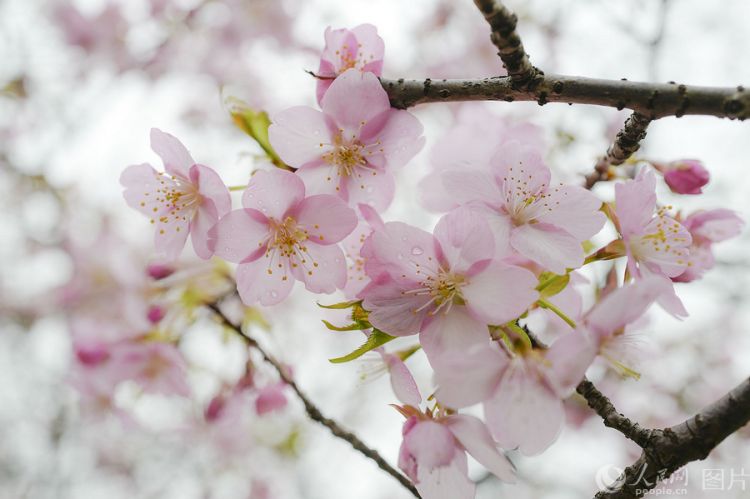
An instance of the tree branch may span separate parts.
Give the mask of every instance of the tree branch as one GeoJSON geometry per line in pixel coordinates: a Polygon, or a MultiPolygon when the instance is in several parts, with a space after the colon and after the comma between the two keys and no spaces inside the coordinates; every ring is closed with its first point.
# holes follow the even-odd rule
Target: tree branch
{"type": "Polygon", "coordinates": [[[540,72],[537,68],[532,65],[526,53],[519,35],[516,31],[517,16],[505,7],[501,2],[493,0],[473,0],[491,27],[491,40],[498,49],[498,54],[515,88],[525,88],[530,85],[540,72]]]}
{"type": "Polygon", "coordinates": [[[646,129],[652,120],[638,112],[634,112],[626,121],[623,127],[618,133],[614,142],[609,148],[606,155],[599,159],[592,173],[586,176],[584,187],[590,190],[598,181],[607,180],[611,177],[610,166],[616,166],[623,163],[639,149],[640,145],[640,141],[644,139],[646,135],[646,129]]]}
{"type": "Polygon", "coordinates": [[[610,400],[596,388],[592,382],[585,377],[577,386],[576,390],[587,402],[590,408],[594,410],[602,419],[605,426],[612,428],[620,432],[627,438],[633,441],[642,448],[646,447],[649,444],[653,430],[641,427],[638,423],[634,423],[628,418],[618,412],[610,400]]]}
{"type": "Polygon", "coordinates": [[[333,435],[348,442],[354,449],[375,462],[378,467],[396,479],[416,497],[420,497],[419,493],[409,479],[394,468],[375,450],[369,447],[354,434],[346,430],[337,422],[324,416],[321,412],[300,389],[283,365],[260,346],[256,340],[246,335],[239,326],[231,322],[224,314],[216,303],[207,303],[206,306],[214,312],[217,317],[224,325],[238,334],[247,345],[258,351],[266,362],[273,366],[281,378],[295,393],[302,402],[308,417],[328,428],[333,435]]]}
{"type": "Polygon", "coordinates": [[[630,499],[640,497],[687,463],[705,459],[713,449],[725,439],[750,421],[750,377],[720,399],[702,410],[701,412],[679,424],[665,429],[653,430],[638,460],[633,464],[625,469],[614,485],[596,494],[596,499],[630,499]]]}
{"type": "Polygon", "coordinates": [[[400,80],[381,79],[381,83],[388,94],[393,107],[404,109],[419,104],[437,102],[482,101],[536,101],[540,106],[552,102],[574,104],[585,104],[633,110],[652,120],[669,116],[704,115],[743,120],[750,116],[750,92],[739,86],[735,88],[692,86],[673,83],[652,83],[602,79],[552,74],[540,74],[528,88],[517,88],[511,77],[498,77],[478,79],[426,80],[400,80]]]}

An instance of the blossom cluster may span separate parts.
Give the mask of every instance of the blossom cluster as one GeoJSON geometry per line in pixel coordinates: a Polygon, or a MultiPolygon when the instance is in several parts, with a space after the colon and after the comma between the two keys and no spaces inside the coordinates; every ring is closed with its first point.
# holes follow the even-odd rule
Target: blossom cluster
{"type": "Polygon", "coordinates": [[[129,166],[121,176],[127,203],[147,216],[155,229],[155,248],[164,258],[175,259],[190,235],[196,255],[236,263],[236,290],[246,306],[282,303],[299,280],[309,292],[329,294],[341,290],[348,301],[338,307],[351,309],[353,328],[366,331],[369,346],[351,358],[377,347],[391,375],[400,413],[406,418],[398,464],[425,498],[473,498],[475,487],[467,475],[467,452],[503,481],[514,481],[514,468],[501,449],[534,455],[546,450],[558,437],[564,422],[563,401],[572,394],[595,359],[602,358],[623,374],[635,375],[620,347],[631,328],[654,302],[678,319],[689,314],[675,290],[675,284],[697,280],[714,265],[711,245],[737,235],[743,224],[736,214],[723,208],[684,215],[657,201],[657,170],[674,193],[698,194],[709,177],[696,161],[645,164],[634,177],[615,184],[614,199],[604,200],[580,186],[557,182],[543,157],[544,141],[532,125],[500,123],[494,118],[471,113],[434,148],[431,171],[421,184],[423,205],[442,214],[432,231],[381,218],[396,194],[396,172],[412,161],[424,146],[423,127],[412,113],[392,108],[379,79],[383,66],[384,44],[372,25],[327,31],[317,77],[318,109],[296,106],[272,115],[264,149],[273,151],[277,166],[255,171],[242,189],[241,208],[231,209],[230,192],[213,169],[195,162],[184,146],[172,136],[155,129],[151,133],[152,148],[164,160],[164,173],[147,164],[129,166]],[[395,338],[415,335],[433,370],[436,390],[426,407],[402,356],[386,352],[381,345],[395,338]],[[616,285],[601,289],[596,301],[584,311],[577,283],[587,282],[579,270],[588,264],[621,259],[616,285]],[[560,331],[547,346],[528,327],[527,318],[541,313],[554,315],[560,331]],[[617,237],[594,250],[606,224],[617,237]],[[484,412],[481,419],[459,411],[480,404],[484,412]]]}

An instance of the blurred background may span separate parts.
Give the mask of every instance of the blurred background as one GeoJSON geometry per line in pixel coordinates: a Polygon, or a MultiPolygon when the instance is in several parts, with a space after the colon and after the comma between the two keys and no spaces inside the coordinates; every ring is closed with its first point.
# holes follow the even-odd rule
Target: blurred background
{"type": "MultiPolygon", "coordinates": [[[[316,70],[325,28],[353,27],[364,22],[375,24],[386,45],[384,77],[482,77],[503,74],[485,22],[470,0],[307,0],[0,0],[0,498],[244,498],[410,498],[391,477],[306,417],[298,400],[275,384],[275,376],[195,304],[228,292],[227,266],[196,259],[189,244],[180,261],[166,269],[152,257],[150,224],[124,204],[118,179],[126,165],[161,161],[149,150],[148,129],[156,127],[178,136],[198,162],[214,167],[228,185],[242,185],[263,161],[260,148],[233,125],[225,100],[231,96],[270,113],[294,105],[316,106],[314,80],[303,70],[316,70]],[[106,376],[96,369],[98,353],[75,347],[80,338],[108,338],[127,328],[152,331],[171,346],[176,376],[167,387],[150,387],[142,380],[120,382],[112,393],[99,388],[106,376]]],[[[508,0],[533,63],[546,71],[596,77],[723,86],[750,84],[750,3],[740,0],[717,3],[694,0],[508,0]]],[[[624,414],[649,427],[673,426],[726,392],[750,374],[750,275],[747,232],[716,247],[717,266],[701,280],[677,288],[691,316],[681,323],[655,309],[640,327],[637,359],[641,380],[625,379],[597,364],[588,373],[624,414]]],[[[274,308],[235,310],[246,326],[286,364],[312,400],[395,464],[403,418],[387,404],[397,402],[375,356],[340,366],[326,360],[347,353],[363,341],[358,333],[332,333],[318,321],[328,317],[314,302],[337,302],[339,297],[315,297],[298,286],[289,300],[274,308]]],[[[628,113],[585,106],[488,103],[425,105],[413,110],[425,126],[427,147],[399,176],[396,200],[384,217],[431,228],[437,217],[416,204],[418,184],[431,170],[431,150],[459,123],[485,120],[535,124],[544,141],[546,158],[561,179],[579,183],[611,141],[628,113]]],[[[531,458],[509,453],[521,476],[517,485],[501,485],[471,461],[470,474],[479,481],[478,497],[588,497],[637,457],[639,448],[607,429],[576,395],[567,402],[568,423],[560,439],[543,455],[531,458]]],[[[659,200],[687,213],[698,209],[729,208],[748,218],[750,123],[691,116],[654,122],[637,157],[659,161],[700,158],[711,172],[711,181],[701,196],[677,196],[660,187],[659,200]]],[[[706,461],[688,465],[686,473],[656,490],[685,489],[683,496],[737,498],[750,496],[750,431],[746,428],[726,440],[706,461]],[[706,488],[706,471],[721,470],[722,482],[706,488]]],[[[425,395],[434,389],[426,360],[419,352],[409,362],[425,395]]],[[[595,265],[585,271],[592,282],[601,282],[607,269],[595,265]]],[[[595,192],[611,200],[612,185],[599,185],[595,192]]]]}

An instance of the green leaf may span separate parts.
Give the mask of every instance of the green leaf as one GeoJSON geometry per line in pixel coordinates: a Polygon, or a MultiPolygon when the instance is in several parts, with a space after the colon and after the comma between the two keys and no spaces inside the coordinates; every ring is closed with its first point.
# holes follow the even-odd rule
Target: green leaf
{"type": "Polygon", "coordinates": [[[265,111],[252,109],[249,105],[239,99],[232,97],[228,97],[225,101],[229,109],[230,114],[235,125],[257,142],[274,165],[283,169],[291,170],[291,168],[283,162],[273,148],[269,140],[268,129],[271,123],[269,116],[265,111]]]}
{"type": "Polygon", "coordinates": [[[567,286],[570,280],[570,274],[565,274],[563,275],[555,275],[540,283],[537,287],[541,297],[547,298],[555,295],[563,291],[567,286]]]}
{"type": "Polygon", "coordinates": [[[326,320],[321,320],[329,330],[338,331],[350,331],[361,330],[363,329],[361,325],[357,323],[353,323],[349,325],[345,326],[337,326],[333,324],[326,320]]]}
{"type": "Polygon", "coordinates": [[[366,353],[387,343],[396,338],[374,328],[372,332],[365,342],[358,348],[345,356],[329,359],[329,362],[334,363],[344,363],[349,362],[360,357],[366,353]]]}

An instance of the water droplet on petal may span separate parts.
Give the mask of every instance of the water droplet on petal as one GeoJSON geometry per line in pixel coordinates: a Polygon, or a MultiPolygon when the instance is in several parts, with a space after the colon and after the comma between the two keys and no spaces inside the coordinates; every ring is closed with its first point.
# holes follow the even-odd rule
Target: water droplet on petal
{"type": "Polygon", "coordinates": [[[404,258],[403,254],[399,253],[397,256],[398,259],[401,260],[404,258]]]}
{"type": "Polygon", "coordinates": [[[417,246],[416,246],[412,248],[411,253],[416,256],[421,255],[425,252],[424,251],[421,247],[417,246]]]}
{"type": "Polygon", "coordinates": [[[269,293],[272,298],[277,298],[278,296],[278,292],[274,290],[273,290],[269,293]]]}

